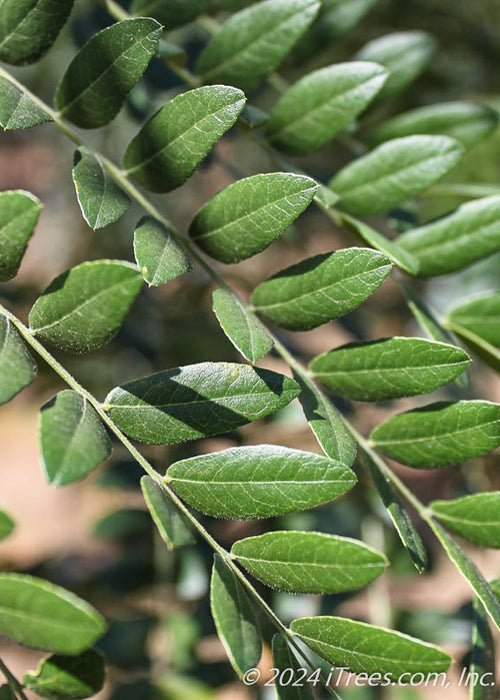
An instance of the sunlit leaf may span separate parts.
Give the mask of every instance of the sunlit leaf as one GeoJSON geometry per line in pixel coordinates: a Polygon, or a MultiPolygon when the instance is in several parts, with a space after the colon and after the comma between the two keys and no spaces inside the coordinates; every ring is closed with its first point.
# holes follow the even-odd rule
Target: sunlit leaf
{"type": "Polygon", "coordinates": [[[429,507],[439,520],[451,531],[470,541],[483,546],[495,548],[500,548],[500,491],[473,494],[452,500],[438,500],[430,503],[429,507]]]}
{"type": "Polygon", "coordinates": [[[52,120],[51,116],[20,89],[4,77],[0,77],[0,125],[4,130],[27,129],[52,120]]]}

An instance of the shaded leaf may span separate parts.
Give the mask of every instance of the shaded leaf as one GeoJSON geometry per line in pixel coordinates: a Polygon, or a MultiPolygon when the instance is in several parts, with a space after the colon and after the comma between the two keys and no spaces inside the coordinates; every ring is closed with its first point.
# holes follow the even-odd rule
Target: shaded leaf
{"type": "Polygon", "coordinates": [[[0,686],[0,700],[18,700],[8,684],[4,684],[0,686]]]}
{"type": "Polygon", "coordinates": [[[4,130],[27,129],[43,123],[52,121],[52,117],[43,109],[29,97],[22,92],[19,88],[4,77],[0,77],[0,125],[4,130]]]}
{"type": "Polygon", "coordinates": [[[264,125],[269,120],[269,115],[261,109],[251,105],[247,104],[239,116],[239,124],[249,130],[257,129],[264,125]]]}
{"type": "Polygon", "coordinates": [[[118,331],[133,301],[142,287],[143,280],[136,266],[124,261],[106,260],[99,260],[80,264],[55,278],[33,305],[29,315],[30,329],[42,338],[49,340],[58,347],[76,353],[86,352],[99,348],[108,342],[118,331]]]}
{"type": "Polygon", "coordinates": [[[24,685],[41,697],[53,700],[79,700],[93,696],[102,689],[105,677],[104,658],[92,649],[76,657],[70,656],[56,655],[42,660],[37,670],[26,672],[23,677],[24,685]]]}
{"type": "Polygon", "coordinates": [[[192,264],[183,250],[176,242],[168,230],[159,222],[149,217],[144,217],[138,223],[134,232],[134,252],[136,261],[146,282],[151,286],[156,286],[164,284],[192,270],[192,264]]]}
{"type": "Polygon", "coordinates": [[[153,17],[159,21],[168,31],[193,21],[198,15],[202,13],[209,4],[209,0],[181,0],[153,0],[133,0],[131,7],[131,11],[134,15],[153,17]]]}
{"type": "Polygon", "coordinates": [[[281,271],[257,287],[252,295],[252,302],[257,311],[277,324],[290,330],[310,330],[338,317],[356,308],[380,286],[388,275],[391,269],[390,261],[384,255],[367,249],[351,248],[331,253],[321,254],[305,260],[281,271]]]}
{"type": "Polygon", "coordinates": [[[16,526],[14,521],[6,511],[0,508],[0,540],[5,538],[12,533],[16,526]]]}
{"type": "Polygon", "coordinates": [[[90,647],[107,630],[104,618],[86,602],[67,590],[39,578],[22,574],[0,573],[0,597],[2,604],[0,611],[0,632],[9,639],[28,647],[56,653],[62,653],[70,655],[78,654],[90,647]]]}
{"type": "Polygon", "coordinates": [[[424,407],[393,416],[375,429],[371,434],[371,438],[376,447],[390,457],[410,466],[426,468],[449,465],[486,454],[500,445],[500,404],[476,400],[451,403],[442,402],[430,404],[424,407]]]}
{"type": "Polygon", "coordinates": [[[162,31],[161,25],[151,18],[134,18],[118,22],[102,30],[93,36],[76,55],[68,66],[57,87],[54,100],[56,108],[62,116],[81,128],[96,128],[107,124],[118,114],[129,92],[142,76],[158,47],[162,31]]]}
{"type": "Polygon", "coordinates": [[[235,575],[219,556],[215,553],[211,580],[210,599],[212,613],[218,634],[223,644],[231,664],[240,677],[249,669],[256,666],[261,656],[262,650],[262,639],[258,623],[245,591],[235,575]]]}
{"type": "Polygon", "coordinates": [[[274,344],[272,337],[257,317],[246,308],[237,296],[228,290],[220,288],[212,294],[212,302],[213,310],[223,331],[236,348],[249,362],[254,363],[270,351],[274,344]]]}
{"type": "Polygon", "coordinates": [[[313,152],[326,144],[355,119],[366,107],[381,88],[387,77],[387,73],[382,67],[372,63],[356,62],[333,65],[320,69],[306,75],[285,92],[273,109],[266,127],[266,135],[274,146],[287,153],[298,155],[304,155],[313,152]]]}
{"type": "Polygon", "coordinates": [[[96,411],[84,397],[71,389],[60,392],[42,407],[40,414],[39,433],[40,454],[43,468],[47,481],[54,486],[62,486],[82,479],[110,455],[112,450],[112,443],[96,411]]]}
{"type": "Polygon", "coordinates": [[[438,500],[430,503],[429,507],[433,514],[451,531],[476,544],[494,548],[500,548],[500,491],[471,495],[452,500],[438,500]]]}
{"type": "Polygon", "coordinates": [[[180,461],[169,467],[166,480],[180,497],[190,505],[203,512],[216,517],[243,519],[275,516],[295,511],[307,509],[333,500],[355,486],[356,478],[353,472],[341,463],[313,453],[270,445],[253,446],[232,448],[180,461]]]}
{"type": "MultiPolygon", "coordinates": [[[[340,208],[355,216],[368,216],[389,210],[426,190],[451,170],[462,157],[463,150],[459,143],[445,136],[410,136],[384,143],[368,154],[350,163],[332,178],[328,185],[340,196],[338,204],[340,208]]],[[[397,238],[397,244],[401,246],[403,235],[397,238]]],[[[411,247],[405,247],[409,252],[414,253],[411,247]]]]}
{"type": "Polygon", "coordinates": [[[348,398],[361,401],[374,401],[391,399],[427,393],[454,380],[470,363],[470,359],[465,351],[455,346],[419,338],[402,338],[394,337],[372,341],[351,343],[322,354],[312,360],[310,368],[314,376],[335,393],[348,398]]]}
{"type": "Polygon", "coordinates": [[[500,374],[500,350],[492,345],[482,338],[460,325],[448,320],[447,324],[450,330],[457,335],[467,348],[487,365],[500,374]]]}
{"type": "Polygon", "coordinates": [[[95,538],[106,540],[123,541],[138,540],[151,539],[153,530],[151,519],[146,511],[138,508],[120,508],[109,513],[100,519],[94,524],[92,533],[95,538]]]}
{"type": "Polygon", "coordinates": [[[486,613],[480,601],[476,599],[473,604],[474,614],[474,621],[472,637],[472,648],[469,672],[473,680],[469,688],[469,694],[470,700],[495,700],[497,689],[495,681],[496,675],[495,643],[489,625],[486,613]],[[475,677],[478,681],[474,682],[475,677]],[[483,681],[478,683],[479,679],[483,681]]]}
{"type": "Polygon", "coordinates": [[[404,634],[361,622],[343,618],[323,616],[324,617],[302,618],[292,621],[291,630],[314,651],[334,665],[347,668],[356,673],[376,673],[387,674],[396,681],[403,673],[422,673],[443,672],[450,666],[452,659],[446,652],[437,647],[404,634]]]}
{"type": "Polygon", "coordinates": [[[254,537],[249,537],[234,544],[230,552],[243,567],[259,580],[276,589],[297,593],[322,594],[354,590],[367,584],[383,573],[388,563],[384,555],[359,541],[353,539],[313,532],[283,531],[275,531],[254,537]]]}
{"type": "Polygon", "coordinates": [[[447,102],[418,108],[404,113],[384,122],[384,124],[368,134],[368,141],[375,144],[392,139],[418,134],[439,135],[446,135],[459,141],[465,148],[469,148],[492,133],[498,127],[499,115],[495,110],[487,106],[470,102],[447,102]]]}
{"type": "Polygon", "coordinates": [[[154,444],[171,444],[228,431],[273,413],[290,402],[300,392],[297,384],[286,376],[266,370],[257,369],[243,364],[206,362],[159,372],[147,377],[129,382],[112,390],[106,399],[106,409],[115,423],[131,437],[144,442],[154,444]]]}
{"type": "Polygon", "coordinates": [[[27,246],[39,217],[42,207],[41,202],[31,193],[20,190],[0,192],[0,282],[5,282],[13,278],[17,273],[27,246]]]}
{"type": "Polygon", "coordinates": [[[270,245],[310,204],[318,187],[315,181],[308,177],[287,173],[265,173],[240,180],[225,188],[206,203],[196,215],[189,228],[189,234],[200,248],[210,256],[225,263],[235,263],[255,255],[270,245]]]}
{"type": "Polygon", "coordinates": [[[389,34],[375,39],[364,46],[355,56],[356,60],[372,61],[385,67],[389,73],[389,78],[380,92],[379,97],[388,97],[402,90],[414,81],[423,71],[430,61],[436,49],[436,40],[429,34],[422,31],[406,31],[389,34]]]}
{"type": "Polygon", "coordinates": [[[24,388],[33,382],[37,374],[37,366],[23,341],[10,321],[4,316],[0,314],[0,405],[9,401],[24,388]]]}
{"type": "MultiPolygon", "coordinates": [[[[282,634],[275,634],[272,639],[272,651],[274,667],[280,670],[280,673],[275,680],[275,689],[279,700],[314,700],[314,696],[306,678],[305,682],[299,682],[302,675],[301,667],[290,647],[286,637],[282,634]],[[293,669],[293,676],[290,683],[282,682],[282,673],[289,669],[293,669]]],[[[288,672],[284,678],[288,682],[288,672]]]]}
{"type": "Polygon", "coordinates": [[[123,164],[127,174],[144,187],[154,192],[168,192],[182,185],[192,174],[208,153],[213,145],[235,122],[245,103],[245,96],[241,91],[234,88],[220,85],[214,85],[189,91],[177,96],[158,111],[142,128],[128,146],[124,155],[123,164]]]}
{"type": "Polygon", "coordinates": [[[103,228],[119,219],[127,210],[131,202],[130,198],[115,182],[104,167],[102,163],[91,151],[82,147],[75,153],[74,166],[72,172],[73,180],[78,200],[83,217],[90,227],[95,230],[103,228]]]}
{"type": "Polygon", "coordinates": [[[68,18],[75,0],[0,0],[0,13],[2,20],[0,24],[0,61],[15,65],[24,65],[36,62],[52,45],[68,18]]]}
{"type": "Polygon", "coordinates": [[[475,261],[492,254],[500,249],[500,196],[493,196],[469,202],[459,207],[455,212],[434,222],[408,231],[397,238],[398,245],[418,258],[420,265],[418,275],[425,277],[436,276],[451,273],[466,267],[475,261]]]}
{"type": "Polygon", "coordinates": [[[500,346],[500,291],[487,292],[462,303],[456,307],[448,314],[448,318],[452,323],[460,326],[466,329],[495,346],[500,346]]]}
{"type": "Polygon", "coordinates": [[[252,90],[272,71],[278,66],[313,20],[321,4],[316,0],[264,0],[247,9],[242,10],[226,21],[215,37],[213,37],[202,53],[198,62],[197,71],[206,83],[220,82],[236,86],[248,92],[252,90]]]}
{"type": "Polygon", "coordinates": [[[165,493],[165,491],[150,477],[146,475],[141,478],[141,487],[145,501],[155,524],[162,538],[170,549],[191,545],[196,541],[183,517],[165,493]]]}
{"type": "Polygon", "coordinates": [[[317,52],[318,42],[323,45],[348,33],[362,18],[378,0],[322,0],[321,7],[318,18],[305,38],[306,40],[310,34],[313,41],[313,47],[317,52]]]}

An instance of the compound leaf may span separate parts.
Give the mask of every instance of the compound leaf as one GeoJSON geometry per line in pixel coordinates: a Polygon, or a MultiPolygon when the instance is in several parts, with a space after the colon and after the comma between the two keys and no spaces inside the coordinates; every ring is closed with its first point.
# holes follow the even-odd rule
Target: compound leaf
{"type": "MultiPolygon", "coordinates": [[[[367,155],[361,157],[346,166],[330,180],[329,186],[340,196],[338,207],[355,216],[368,216],[390,210],[427,189],[446,174],[456,165],[463,155],[463,148],[458,142],[445,136],[424,136],[408,136],[390,141],[379,146],[367,155]]],[[[401,246],[402,235],[396,241],[401,246]]],[[[411,248],[405,247],[409,252],[414,253],[411,248]]]]}
{"type": "Polygon", "coordinates": [[[192,270],[191,262],[183,250],[176,242],[168,230],[159,222],[149,217],[144,217],[138,223],[134,232],[134,253],[137,264],[146,282],[151,286],[156,286],[164,284],[192,270]]]}
{"type": "Polygon", "coordinates": [[[310,204],[318,187],[317,183],[309,177],[287,173],[266,173],[239,180],[215,195],[197,214],[190,225],[189,234],[200,248],[210,256],[224,263],[235,263],[255,255],[270,245],[310,204]]]}
{"type": "Polygon", "coordinates": [[[485,293],[466,301],[453,309],[448,315],[448,320],[455,324],[465,328],[494,346],[500,346],[500,291],[485,293]]]}
{"type": "Polygon", "coordinates": [[[22,574],[0,573],[0,598],[2,602],[0,610],[0,632],[9,639],[28,647],[61,654],[76,655],[91,647],[94,643],[106,630],[106,624],[102,616],[86,602],[67,590],[39,578],[22,574]]]}
{"type": "Polygon", "coordinates": [[[55,486],[61,486],[82,479],[111,454],[112,443],[96,411],[83,396],[72,390],[66,390],[60,392],[42,407],[40,415],[39,432],[40,455],[45,476],[48,482],[55,486]]]}
{"type": "Polygon", "coordinates": [[[193,21],[197,16],[203,12],[209,3],[209,0],[181,0],[153,0],[133,0],[131,7],[131,11],[134,15],[152,17],[158,20],[168,31],[193,21]]]}
{"type": "Polygon", "coordinates": [[[240,677],[249,669],[255,667],[260,659],[262,651],[262,638],[258,623],[243,587],[234,574],[219,556],[215,553],[211,580],[210,599],[212,613],[218,634],[223,644],[232,666],[240,677]]]}
{"type": "Polygon", "coordinates": [[[467,540],[479,545],[494,548],[500,548],[500,491],[475,494],[452,500],[438,500],[430,503],[429,507],[433,514],[451,531],[467,540]]]}
{"type": "Polygon", "coordinates": [[[383,85],[387,77],[387,73],[381,66],[366,62],[355,62],[329,66],[315,71],[302,78],[284,93],[272,111],[266,127],[266,135],[274,146],[287,153],[295,155],[306,155],[322,147],[353,121],[367,106],[383,85]]]}
{"type": "Polygon", "coordinates": [[[456,463],[486,454],[500,445],[500,404],[476,400],[451,403],[441,402],[432,404],[394,416],[375,429],[371,435],[372,442],[385,454],[405,464],[416,467],[429,468],[456,463]]]}
{"type": "Polygon", "coordinates": [[[166,480],[183,500],[200,511],[216,517],[243,519],[270,517],[310,508],[333,500],[355,486],[356,478],[353,472],[340,462],[312,453],[271,445],[253,446],[232,448],[219,452],[195,457],[178,462],[168,468],[166,480]]]}
{"type": "Polygon", "coordinates": [[[218,289],[213,293],[212,300],[213,310],[223,331],[236,348],[249,362],[254,363],[270,351],[274,343],[272,337],[257,317],[244,306],[238,297],[229,290],[218,289]]]}
{"type": "Polygon", "coordinates": [[[158,47],[162,31],[161,25],[152,18],[132,18],[113,24],[94,35],[75,56],[64,73],[57,87],[54,100],[56,108],[62,116],[81,128],[93,129],[107,124],[118,114],[129,92],[142,76],[158,47]]]}
{"type": "Polygon", "coordinates": [[[313,20],[318,11],[320,4],[317,0],[265,0],[239,12],[226,21],[220,30],[211,40],[202,53],[196,69],[206,83],[220,82],[236,86],[248,92],[252,90],[273,70],[278,66],[313,20]]]}
{"type": "Polygon", "coordinates": [[[33,691],[39,696],[53,700],[82,700],[96,694],[102,689],[105,678],[104,658],[93,650],[89,650],[78,656],[71,656],[55,655],[41,661],[37,671],[27,671],[23,677],[24,686],[33,691]]]}
{"type": "Polygon", "coordinates": [[[402,338],[395,337],[373,341],[351,343],[325,353],[313,359],[310,368],[315,377],[335,393],[359,401],[374,401],[391,399],[427,393],[454,380],[470,363],[470,358],[464,350],[455,346],[418,338],[402,338]]]}
{"type": "Polygon", "coordinates": [[[114,422],[131,437],[150,444],[170,444],[229,431],[270,414],[288,404],[299,392],[299,388],[295,382],[286,376],[266,370],[257,369],[243,364],[206,362],[159,372],[147,377],[129,382],[112,390],[106,399],[106,408],[114,422]]]}
{"type": "Polygon", "coordinates": [[[100,260],[83,263],[58,276],[45,290],[32,307],[29,317],[30,329],[42,338],[49,340],[58,347],[76,353],[88,352],[104,345],[114,336],[120,327],[133,301],[142,287],[143,280],[136,266],[124,261],[100,260]]]}
{"type": "Polygon", "coordinates": [[[4,130],[27,129],[43,123],[53,121],[52,116],[43,109],[15,85],[5,78],[0,77],[0,125],[4,130]]]}
{"type": "Polygon", "coordinates": [[[41,202],[31,193],[19,190],[0,192],[0,282],[5,282],[13,278],[17,273],[22,259],[39,217],[42,207],[41,202]]]}
{"type": "Polygon", "coordinates": [[[259,580],[276,589],[297,593],[318,594],[327,594],[358,589],[378,577],[385,569],[388,563],[384,555],[359,541],[334,535],[312,532],[286,531],[273,531],[259,536],[246,538],[235,543],[232,548],[231,553],[243,567],[259,580]]]}
{"type": "Polygon", "coordinates": [[[277,324],[290,330],[309,330],[326,323],[356,308],[381,285],[391,270],[391,264],[387,257],[377,252],[361,248],[352,248],[315,256],[281,271],[257,287],[252,296],[252,303],[257,311],[277,324]]]}
{"type": "Polygon", "coordinates": [[[347,668],[356,673],[376,673],[387,674],[396,681],[404,673],[437,673],[445,671],[450,666],[452,659],[446,652],[437,647],[404,634],[350,619],[324,616],[309,618],[298,618],[291,623],[291,629],[307,646],[334,665],[347,668]]]}
{"type": "Polygon", "coordinates": [[[145,501],[155,524],[162,538],[170,549],[181,547],[194,544],[195,540],[187,524],[178,510],[167,496],[162,488],[150,477],[146,475],[141,478],[141,487],[145,501]]]}
{"type": "Polygon", "coordinates": [[[18,334],[10,320],[0,314],[0,405],[9,401],[24,388],[33,382],[37,374],[37,367],[24,342],[18,334]]]}
{"type": "Polygon", "coordinates": [[[123,161],[126,173],[142,186],[154,192],[168,192],[182,185],[193,173],[215,143],[235,122],[245,103],[245,95],[236,88],[220,85],[215,85],[198,88],[179,95],[162,107],[142,128],[127,147],[123,161]]]}
{"type": "Polygon", "coordinates": [[[91,151],[82,147],[75,154],[75,160],[72,175],[78,200],[83,217],[90,227],[95,230],[103,228],[110,224],[115,222],[123,215],[130,205],[131,200],[115,182],[104,167],[101,161],[91,151]]]}

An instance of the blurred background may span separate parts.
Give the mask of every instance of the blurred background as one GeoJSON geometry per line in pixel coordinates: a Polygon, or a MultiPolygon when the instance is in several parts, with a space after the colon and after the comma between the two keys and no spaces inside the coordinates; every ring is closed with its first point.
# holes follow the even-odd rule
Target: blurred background
{"type": "MultiPolygon", "coordinates": [[[[83,482],[55,490],[45,483],[38,463],[37,420],[38,408],[64,386],[41,362],[38,381],[0,410],[0,491],[2,502],[17,521],[16,532],[0,545],[0,569],[34,573],[77,592],[106,614],[111,628],[99,644],[111,665],[102,699],[233,700],[274,697],[274,691],[262,686],[247,690],[236,681],[212,622],[207,594],[212,553],[204,544],[171,553],[160,540],[145,509],[139,486],[141,470],[117,444],[111,459],[83,482]]],[[[387,552],[392,565],[385,575],[359,593],[330,596],[295,596],[258,588],[284,621],[317,613],[346,615],[394,628],[446,647],[459,661],[449,679],[457,678],[469,651],[472,614],[469,589],[439,550],[425,526],[420,531],[432,554],[431,571],[420,577],[400,544],[367,477],[358,469],[360,483],[335,504],[272,521],[229,522],[202,519],[223,546],[271,527],[318,530],[358,538],[387,552]]],[[[500,5],[498,0],[363,0],[368,11],[355,27],[329,23],[326,14],[295,49],[280,72],[290,80],[322,65],[351,59],[367,41],[394,31],[424,30],[436,37],[438,48],[426,70],[408,89],[379,108],[370,109],[359,131],[394,113],[437,102],[467,99],[500,108],[500,5]]],[[[50,123],[31,131],[0,133],[0,190],[23,188],[39,196],[45,207],[17,278],[0,289],[3,302],[25,318],[33,301],[54,276],[83,260],[105,258],[132,259],[132,229],[143,213],[134,204],[119,223],[94,233],[80,215],[71,179],[72,146],[50,123]]],[[[105,349],[80,357],[54,352],[82,384],[100,399],[115,385],[153,371],[206,360],[241,361],[211,312],[212,282],[198,269],[185,278],[142,292],[118,335],[105,349]]],[[[390,279],[361,308],[338,321],[308,333],[277,332],[287,347],[304,360],[348,341],[396,335],[422,335],[408,311],[399,287],[390,279]]],[[[197,173],[175,193],[154,199],[183,231],[198,208],[216,192],[240,177],[275,169],[267,157],[235,129],[219,142],[197,173]]],[[[310,255],[356,244],[348,232],[339,230],[312,206],[286,234],[265,252],[222,272],[244,296],[269,275],[310,255]]],[[[275,416],[223,437],[170,448],[142,448],[161,473],[175,460],[240,444],[273,443],[314,451],[319,449],[296,401],[275,416]]],[[[117,162],[144,119],[185,88],[165,63],[156,58],[111,127],[84,135],[87,141],[117,162]]],[[[48,55],[35,66],[16,70],[15,75],[48,103],[70,57],[90,36],[113,21],[101,3],[77,0],[70,22],[48,55]]],[[[500,488],[498,453],[457,467],[421,472],[397,465],[393,466],[423,501],[500,488]]],[[[498,254],[455,275],[413,285],[441,313],[459,298],[500,286],[498,254]]],[[[500,132],[473,148],[447,181],[500,184],[500,132]]],[[[454,209],[462,199],[424,199],[373,223],[389,235],[454,209]]],[[[474,361],[468,390],[454,384],[436,392],[431,398],[500,398],[500,380],[493,371],[474,361]]],[[[466,698],[467,689],[449,688],[388,689],[351,688],[342,693],[348,700],[440,698],[466,698]]],[[[338,403],[364,434],[392,413],[431,401],[428,396],[375,405],[338,403]]],[[[299,162],[300,167],[324,182],[352,156],[348,137],[299,162]]],[[[190,68],[207,39],[207,32],[196,22],[168,36],[186,49],[190,68]]],[[[35,667],[40,656],[0,639],[0,655],[16,674],[35,667]]],[[[500,553],[465,545],[488,579],[500,576],[500,553]]],[[[251,103],[266,110],[278,94],[267,86],[251,97],[251,103]]],[[[220,0],[217,18],[224,19],[224,10],[251,4],[235,0],[220,0]]],[[[279,358],[269,355],[259,365],[287,373],[279,358]]],[[[267,646],[261,664],[264,682],[272,660],[267,646]]],[[[269,642],[273,631],[261,620],[269,642]]]]}

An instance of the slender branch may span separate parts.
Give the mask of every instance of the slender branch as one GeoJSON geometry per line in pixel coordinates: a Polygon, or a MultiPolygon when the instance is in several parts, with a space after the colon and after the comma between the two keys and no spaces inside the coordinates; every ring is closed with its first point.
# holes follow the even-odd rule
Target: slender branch
{"type": "Polygon", "coordinates": [[[23,686],[11,672],[0,657],[0,669],[4,675],[6,679],[8,684],[15,696],[16,696],[21,700],[27,700],[26,696],[24,693],[23,686]]]}

